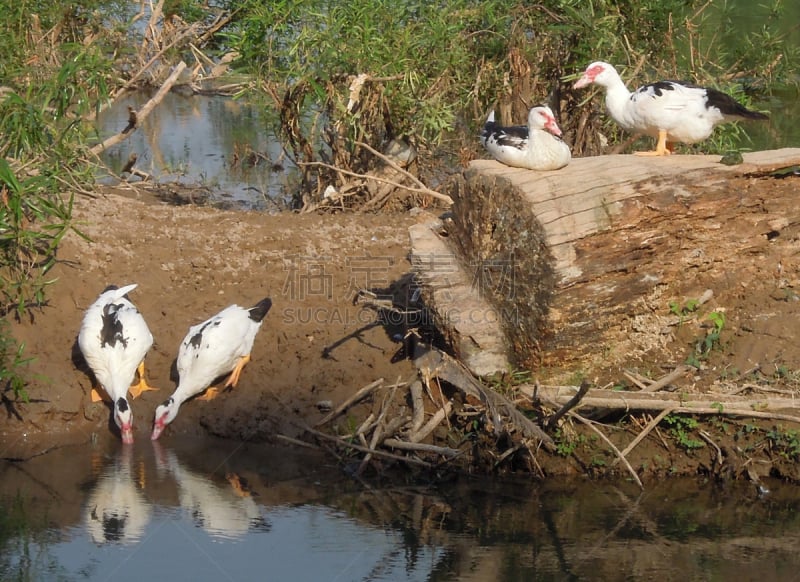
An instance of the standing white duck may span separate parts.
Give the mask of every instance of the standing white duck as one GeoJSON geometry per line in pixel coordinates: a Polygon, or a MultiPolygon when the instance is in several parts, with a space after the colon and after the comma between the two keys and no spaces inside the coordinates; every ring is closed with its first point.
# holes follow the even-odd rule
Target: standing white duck
{"type": "Polygon", "coordinates": [[[487,151],[498,161],[509,166],[542,171],[559,169],[567,165],[571,158],[570,148],[560,139],[562,133],[550,108],[545,106],[531,108],[528,118],[528,126],[511,126],[503,127],[495,122],[494,111],[490,112],[480,137],[481,142],[487,151]]]}
{"type": "MultiPolygon", "coordinates": [[[[127,297],[127,293],[136,288],[138,284],[131,284],[120,288],[110,285],[86,311],[78,336],[78,345],[95,378],[112,402],[115,422],[120,429],[123,442],[130,445],[133,441],[132,424],[133,420],[131,407],[127,399],[129,389],[134,399],[144,391],[157,389],[146,384],[144,369],[144,358],[153,343],[153,337],[142,315],[127,297]],[[138,370],[139,382],[132,386],[134,375],[138,370]]],[[[99,393],[93,388],[92,397],[94,401],[101,399],[99,393]]]]}
{"type": "Polygon", "coordinates": [[[636,152],[637,155],[661,156],[671,154],[676,142],[691,144],[708,138],[717,124],[741,119],[765,120],[769,118],[765,114],[747,109],[730,96],[718,90],[674,81],[661,81],[643,86],[632,93],[628,90],[615,68],[606,62],[594,62],[588,66],[582,77],[573,86],[578,89],[594,83],[604,88],[606,108],[613,119],[626,131],[648,135],[658,139],[655,151],[636,152]]]}
{"type": "Polygon", "coordinates": [[[208,387],[220,376],[231,373],[223,388],[236,386],[243,368],[249,360],[255,337],[272,305],[271,298],[266,298],[249,309],[233,304],[202,323],[191,327],[180,346],[177,361],[179,380],[177,388],[165,402],[157,407],[151,439],[158,439],[165,427],[175,419],[183,402],[207,389],[204,399],[209,400],[216,396],[218,390],[208,387]]]}

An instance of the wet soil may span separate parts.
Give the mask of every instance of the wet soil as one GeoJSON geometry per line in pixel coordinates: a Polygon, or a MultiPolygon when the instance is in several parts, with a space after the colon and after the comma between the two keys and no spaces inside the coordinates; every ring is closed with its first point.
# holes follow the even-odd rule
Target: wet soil
{"type": "Polygon", "coordinates": [[[58,444],[83,441],[115,429],[104,402],[92,403],[89,397],[92,381],[75,342],[84,311],[107,285],[139,284],[129,296],[145,317],[156,341],[146,358],[146,378],[158,391],[146,392],[133,401],[135,439],[149,439],[155,408],[177,387],[174,363],[179,345],[191,325],[199,323],[232,303],[249,306],[268,296],[274,303],[257,337],[250,361],[236,388],[209,402],[189,401],[167,431],[174,434],[206,434],[253,441],[267,440],[277,433],[298,434],[298,419],[311,424],[322,415],[320,404],[338,403],[363,385],[382,377],[390,381],[416,374],[409,360],[390,361],[401,345],[384,326],[376,325],[375,312],[353,305],[354,294],[361,288],[384,291],[409,272],[407,226],[426,218],[424,212],[384,215],[276,215],[193,206],[174,206],[123,191],[105,191],[96,198],[76,197],[74,213],[75,224],[91,241],[69,234],[59,250],[59,263],[49,274],[55,280],[46,307],[32,311],[33,320],[12,323],[13,333],[30,357],[28,395],[31,403],[9,403],[0,418],[3,458],[24,458],[58,444]]]}
{"type": "MultiPolygon", "coordinates": [[[[362,287],[389,296],[406,280],[410,271],[408,226],[433,219],[434,213],[423,211],[388,214],[279,215],[193,206],[174,206],[123,191],[105,191],[96,198],[76,197],[75,223],[92,241],[69,235],[62,245],[47,306],[33,312],[33,319],[12,323],[14,335],[33,359],[30,365],[29,403],[8,403],[0,419],[1,457],[25,459],[58,445],[108,437],[115,430],[106,404],[89,402],[91,379],[74,344],[84,310],[108,284],[139,283],[130,296],[147,320],[157,342],[147,357],[147,378],[159,391],[146,393],[133,402],[136,440],[148,439],[155,407],[176,388],[174,365],[178,345],[189,328],[233,302],[248,306],[269,295],[274,305],[257,337],[250,362],[236,388],[209,402],[189,400],[162,438],[212,435],[251,442],[272,441],[278,433],[299,438],[304,424],[313,425],[333,406],[376,378],[405,381],[417,376],[412,362],[399,356],[403,330],[377,325],[375,312],[353,304],[355,292],[362,287]]],[[[800,292],[800,234],[791,219],[780,227],[781,236],[769,236],[746,253],[716,257],[711,271],[727,282],[704,309],[681,315],[680,325],[666,320],[679,317],[661,305],[665,318],[663,339],[650,353],[581,372],[600,383],[623,381],[625,368],[655,377],[687,359],[712,325],[702,315],[716,308],[726,313],[725,332],[682,383],[681,390],[705,392],[723,380],[748,390],[748,383],[786,394],[796,394],[800,385],[800,328],[796,325],[800,292]]],[[[794,460],[800,452],[800,441],[791,422],[762,419],[705,417],[698,424],[660,425],[628,458],[641,476],[698,474],[722,478],[773,476],[797,480],[794,460]]],[[[559,454],[508,459],[499,469],[531,471],[538,474],[625,474],[606,445],[588,428],[570,423],[558,431],[559,454]]],[[[597,418],[615,428],[610,439],[623,448],[655,415],[620,415],[597,418]]],[[[796,180],[748,182],[749,194],[764,199],[790,199],[797,188],[796,180]]],[[[544,383],[563,383],[571,371],[547,368],[533,374],[544,383]]],[[[359,423],[369,407],[354,410],[342,422],[359,423]]],[[[482,456],[484,469],[499,470],[490,452],[482,456]]],[[[731,193],[740,191],[743,185],[731,182],[731,193]]],[[[687,298],[675,297],[681,308],[687,298]]]]}

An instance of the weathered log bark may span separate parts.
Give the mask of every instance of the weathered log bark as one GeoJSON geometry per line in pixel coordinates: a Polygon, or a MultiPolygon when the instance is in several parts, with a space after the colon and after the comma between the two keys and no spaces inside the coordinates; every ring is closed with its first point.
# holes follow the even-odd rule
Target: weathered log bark
{"type": "MultiPolygon", "coordinates": [[[[727,277],[725,260],[768,244],[775,232],[800,223],[800,210],[794,200],[768,201],[747,191],[747,183],[774,170],[800,164],[800,148],[744,154],[744,164],[730,167],[719,163],[719,156],[677,155],[659,159],[621,155],[574,159],[565,169],[547,173],[510,168],[490,160],[476,160],[448,192],[454,199],[452,218],[444,222],[449,247],[455,252],[478,301],[498,316],[511,362],[532,370],[542,365],[587,367],[606,359],[630,360],[664,344],[668,298],[684,292],[697,295],[727,277]]],[[[440,314],[460,305],[433,304],[440,314]]]]}
{"type": "MultiPolygon", "coordinates": [[[[604,410],[645,411],[658,411],[671,409],[692,410],[702,414],[734,414],[763,413],[768,418],[785,411],[796,411],[800,406],[800,400],[793,398],[773,398],[760,394],[748,397],[716,393],[652,393],[596,389],[590,389],[586,395],[581,398],[579,408],[589,407],[604,410]]],[[[543,400],[553,405],[564,405],[572,399],[579,388],[571,386],[539,386],[523,385],[516,388],[523,394],[533,399],[543,400]]],[[[800,416],[792,416],[794,420],[800,416]]]]}

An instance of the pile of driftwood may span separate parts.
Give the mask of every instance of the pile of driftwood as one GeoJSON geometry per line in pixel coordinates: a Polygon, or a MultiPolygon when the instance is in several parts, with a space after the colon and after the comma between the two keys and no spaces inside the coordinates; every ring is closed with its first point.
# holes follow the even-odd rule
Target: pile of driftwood
{"type": "Polygon", "coordinates": [[[419,178],[416,169],[417,155],[412,145],[400,140],[394,140],[388,144],[386,149],[382,154],[364,142],[355,142],[356,148],[366,151],[375,158],[375,162],[368,173],[355,172],[323,162],[295,162],[303,168],[319,167],[334,172],[341,184],[338,188],[328,183],[321,195],[304,195],[301,213],[355,209],[362,211],[374,211],[391,208],[398,198],[412,198],[411,206],[426,206],[431,200],[448,206],[452,204],[450,196],[438,192],[427,187],[419,178]]]}
{"type": "Polygon", "coordinates": [[[520,441],[493,460],[496,465],[523,448],[529,451],[531,461],[535,463],[535,449],[542,447],[552,452],[556,449],[552,438],[539,426],[519,410],[513,401],[479,382],[456,360],[434,347],[417,342],[414,348],[414,361],[419,371],[418,377],[405,382],[387,383],[381,378],[363,387],[331,411],[312,427],[305,427],[307,433],[319,440],[334,443],[338,448],[363,453],[357,473],[363,471],[372,459],[392,459],[427,468],[440,467],[468,454],[474,455],[472,439],[485,430],[498,440],[507,434],[514,434],[520,441]],[[342,432],[343,424],[338,424],[331,435],[330,429],[349,409],[368,399],[372,400],[373,408],[366,418],[346,432],[342,432]]]}
{"type": "MultiPolygon", "coordinates": [[[[361,473],[371,462],[400,462],[429,469],[444,468],[458,464],[458,469],[488,471],[507,461],[526,461],[529,473],[545,477],[541,455],[554,455],[559,453],[553,437],[567,422],[580,424],[597,435],[600,446],[611,452],[616,459],[607,468],[612,471],[620,464],[639,487],[644,488],[640,477],[628,460],[630,453],[648,436],[659,431],[658,426],[668,414],[710,415],[778,420],[800,424],[800,415],[787,414],[785,410],[798,409],[800,403],[789,393],[766,397],[762,385],[718,386],[715,391],[704,393],[671,392],[678,380],[695,370],[682,364],[658,380],[651,380],[625,370],[625,377],[639,390],[617,390],[591,387],[587,381],[580,386],[544,386],[537,383],[513,386],[513,396],[506,396],[476,379],[460,362],[434,347],[417,341],[412,349],[418,375],[408,381],[389,384],[379,379],[365,386],[334,408],[312,427],[304,427],[309,437],[327,448],[347,452],[349,461],[358,461],[357,473],[361,473]],[[352,407],[369,400],[373,403],[371,412],[356,425],[343,422],[343,417],[352,407]],[[636,420],[624,431],[602,423],[602,419],[611,416],[618,420],[622,414],[636,420]],[[607,435],[615,431],[635,434],[625,447],[616,446],[607,435]],[[752,390],[753,396],[741,395],[752,390]]],[[[696,433],[708,444],[714,464],[721,468],[726,455],[705,430],[696,433]]],[[[758,484],[758,474],[744,467],[743,475],[758,484]]],[[[659,440],[669,447],[659,433],[659,440]]]]}

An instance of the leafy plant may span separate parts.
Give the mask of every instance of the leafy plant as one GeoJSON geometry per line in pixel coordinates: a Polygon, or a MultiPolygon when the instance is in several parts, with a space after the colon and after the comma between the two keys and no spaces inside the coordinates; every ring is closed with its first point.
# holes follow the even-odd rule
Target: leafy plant
{"type": "Polygon", "coordinates": [[[777,427],[772,430],[766,432],[766,436],[773,451],[788,460],[795,461],[800,459],[800,433],[796,430],[785,430],[777,427]]]}
{"type": "Polygon", "coordinates": [[[40,176],[18,181],[7,160],[0,158],[0,312],[5,313],[15,309],[20,317],[28,307],[45,303],[45,289],[55,281],[46,277],[55,262],[57,247],[68,231],[73,230],[83,236],[71,223],[73,198],[71,194],[65,201],[59,196],[54,196],[42,188],[48,181],[40,176]]]}
{"type": "Polygon", "coordinates": [[[23,374],[23,368],[29,364],[34,358],[24,358],[23,354],[25,347],[24,343],[18,345],[11,334],[9,328],[9,324],[7,320],[0,318],[0,384],[3,388],[0,392],[4,393],[10,390],[14,394],[14,398],[28,402],[28,396],[25,390],[25,380],[23,374]]]}
{"type": "Polygon", "coordinates": [[[681,305],[676,301],[671,301],[669,304],[669,312],[679,317],[679,327],[684,323],[684,319],[687,315],[696,311],[700,304],[698,299],[690,299],[681,305]]]}
{"type": "Polygon", "coordinates": [[[557,430],[554,436],[557,454],[564,457],[569,457],[577,450],[578,446],[585,442],[585,437],[581,435],[571,438],[564,434],[561,430],[557,430]]]}
{"type": "Polygon", "coordinates": [[[719,349],[721,342],[721,335],[724,328],[726,319],[724,313],[720,311],[713,311],[706,316],[705,320],[711,322],[712,326],[706,333],[706,334],[694,342],[694,349],[690,355],[686,358],[686,364],[697,368],[701,367],[703,361],[707,359],[711,352],[715,349],[719,349]]]}
{"type": "Polygon", "coordinates": [[[705,447],[705,442],[691,437],[692,431],[696,430],[699,425],[696,419],[688,416],[675,414],[669,414],[661,421],[669,427],[669,432],[677,442],[678,445],[688,451],[699,448],[705,447]]]}
{"type": "Polygon", "coordinates": [[[714,325],[703,338],[697,342],[695,351],[702,357],[706,357],[714,349],[719,347],[721,334],[724,328],[725,322],[725,316],[723,312],[719,311],[714,311],[708,314],[707,319],[714,325]]]}
{"type": "Polygon", "coordinates": [[[526,370],[514,370],[509,372],[498,373],[486,378],[486,382],[496,391],[502,394],[511,394],[515,392],[517,386],[530,383],[533,377],[532,371],[526,370]]]}

